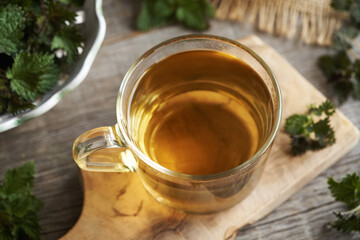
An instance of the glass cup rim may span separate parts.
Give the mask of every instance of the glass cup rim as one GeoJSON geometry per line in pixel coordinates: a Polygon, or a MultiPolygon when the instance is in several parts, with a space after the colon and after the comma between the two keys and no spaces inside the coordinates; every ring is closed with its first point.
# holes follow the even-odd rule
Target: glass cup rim
{"type": "Polygon", "coordinates": [[[122,80],[117,99],[116,107],[117,123],[117,129],[119,135],[124,141],[127,147],[144,162],[151,167],[164,174],[183,179],[202,181],[217,179],[229,176],[241,171],[245,171],[249,168],[266,152],[273,142],[279,129],[282,112],[282,100],[281,91],[277,79],[272,71],[263,59],[251,49],[244,45],[236,41],[226,38],[218,36],[206,34],[189,34],[187,35],[179,36],[162,42],[153,47],[140,56],[129,69],[122,80]],[[250,158],[243,163],[236,167],[223,172],[205,175],[194,175],[176,172],[164,167],[152,160],[139,149],[131,139],[126,128],[124,113],[123,105],[121,103],[123,102],[125,86],[127,86],[133,71],[143,60],[151,55],[155,51],[167,45],[188,40],[196,40],[194,39],[202,40],[200,39],[218,41],[227,43],[246,51],[248,53],[262,66],[270,78],[275,91],[275,100],[277,103],[277,108],[275,114],[275,120],[270,133],[265,142],[257,152],[250,158]]]}

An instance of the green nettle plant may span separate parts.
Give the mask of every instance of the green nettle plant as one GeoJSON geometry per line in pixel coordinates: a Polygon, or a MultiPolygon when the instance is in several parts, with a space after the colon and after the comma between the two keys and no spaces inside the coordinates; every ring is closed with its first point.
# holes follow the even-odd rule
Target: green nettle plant
{"type": "Polygon", "coordinates": [[[79,5],[82,1],[66,0],[41,0],[37,1],[29,0],[0,0],[0,114],[5,113],[17,114],[28,109],[34,108],[34,101],[42,96],[56,85],[60,78],[60,73],[66,73],[68,66],[76,60],[79,54],[79,48],[82,48],[83,38],[75,24],[76,13],[73,9],[74,4],[79,5]]]}

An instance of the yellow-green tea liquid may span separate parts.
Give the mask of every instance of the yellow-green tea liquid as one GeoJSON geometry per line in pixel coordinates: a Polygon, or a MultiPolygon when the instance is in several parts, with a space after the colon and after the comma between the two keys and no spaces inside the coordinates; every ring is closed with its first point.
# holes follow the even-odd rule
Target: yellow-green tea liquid
{"type": "Polygon", "coordinates": [[[141,79],[134,96],[135,101],[131,105],[132,112],[131,127],[137,137],[136,141],[141,149],[154,161],[167,168],[176,172],[197,175],[213,174],[225,171],[240,165],[254,155],[264,141],[268,127],[271,105],[270,96],[261,78],[253,69],[243,62],[227,54],[214,51],[207,51],[200,50],[179,53],[166,58],[148,69],[141,79]]]}

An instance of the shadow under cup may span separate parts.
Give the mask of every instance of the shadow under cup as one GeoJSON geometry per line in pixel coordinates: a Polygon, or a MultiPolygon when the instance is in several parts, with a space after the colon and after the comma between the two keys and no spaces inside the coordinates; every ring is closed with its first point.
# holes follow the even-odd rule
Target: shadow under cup
{"type": "MultiPolygon", "coordinates": [[[[206,35],[187,35],[166,41],[149,50],[130,68],[121,85],[117,101],[117,124],[112,127],[104,127],[91,130],[81,135],[74,143],[73,154],[75,160],[82,169],[96,171],[127,172],[136,172],[149,193],[162,203],[168,206],[191,213],[212,213],[226,209],[240,202],[253,190],[259,180],[266,160],[268,156],[280,123],[282,106],[279,86],[275,77],[269,68],[260,57],[248,48],[237,42],[219,37],[206,35]],[[151,85],[146,88],[140,81],[149,68],[166,58],[178,53],[200,50],[216,51],[229,54],[250,66],[260,77],[263,83],[263,87],[268,93],[268,102],[263,105],[266,107],[257,107],[256,100],[260,98],[255,94],[261,94],[261,90],[249,84],[249,92],[254,94],[252,101],[248,101],[251,106],[255,108],[259,118],[257,125],[262,128],[260,140],[253,156],[239,165],[225,171],[203,175],[193,175],[174,171],[164,167],[151,159],[149,154],[142,140],[145,134],[142,126],[145,118],[152,118],[150,112],[156,111],[156,102],[163,101],[159,92],[161,88],[170,89],[177,84],[170,81],[151,85]],[[114,149],[120,150],[114,155],[114,149]]],[[[237,88],[236,83],[230,82],[222,82],[221,86],[231,91],[237,88]]],[[[202,84],[196,83],[194,88],[201,88],[202,84]]]]}

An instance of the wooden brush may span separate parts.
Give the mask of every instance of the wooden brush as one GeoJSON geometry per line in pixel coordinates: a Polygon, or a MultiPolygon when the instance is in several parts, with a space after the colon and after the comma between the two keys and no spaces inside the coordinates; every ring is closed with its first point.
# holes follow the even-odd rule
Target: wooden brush
{"type": "Polygon", "coordinates": [[[332,36],[335,31],[340,28],[343,20],[347,17],[346,13],[336,11],[331,8],[330,3],[331,0],[211,0],[212,4],[216,7],[216,17],[223,20],[227,19],[237,21],[248,21],[256,25],[262,31],[272,33],[290,38],[297,36],[301,38],[304,42],[308,44],[331,45],[332,41],[332,36]]]}

